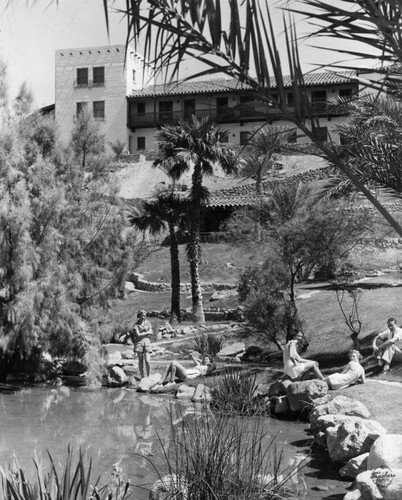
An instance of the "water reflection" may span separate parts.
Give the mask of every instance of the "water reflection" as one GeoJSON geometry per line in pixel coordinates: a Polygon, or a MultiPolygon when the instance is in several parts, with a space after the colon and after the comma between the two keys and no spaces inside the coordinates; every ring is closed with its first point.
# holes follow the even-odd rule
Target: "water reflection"
{"type": "MultiPolygon", "coordinates": [[[[146,488],[154,482],[157,476],[153,464],[159,465],[163,460],[163,450],[168,450],[174,431],[180,428],[184,419],[188,425],[193,425],[206,415],[200,405],[183,403],[168,397],[140,394],[128,389],[105,389],[93,392],[80,388],[61,387],[57,388],[32,388],[8,395],[0,394],[0,408],[2,419],[0,438],[0,466],[8,467],[14,453],[21,466],[27,470],[34,472],[32,458],[36,452],[39,458],[46,463],[46,449],[57,460],[63,463],[69,443],[76,451],[81,446],[93,460],[94,474],[102,474],[101,482],[105,482],[110,478],[113,464],[118,463],[123,469],[125,478],[130,479],[132,484],[146,488]]],[[[302,438],[306,425],[265,419],[262,424],[266,426],[267,442],[277,436],[276,454],[282,459],[281,471],[285,475],[300,463],[309,451],[309,446],[293,446],[289,443],[302,438]]],[[[306,487],[303,474],[294,474],[291,479],[299,498],[305,497],[306,487]]],[[[140,489],[133,494],[136,499],[148,499],[148,491],[140,489]]],[[[256,421],[243,419],[250,422],[250,434],[256,421]]]]}

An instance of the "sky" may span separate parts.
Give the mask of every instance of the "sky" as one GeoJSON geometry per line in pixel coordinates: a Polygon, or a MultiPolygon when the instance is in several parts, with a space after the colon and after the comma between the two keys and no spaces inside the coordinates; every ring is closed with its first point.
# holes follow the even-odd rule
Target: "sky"
{"type": "MultiPolygon", "coordinates": [[[[0,51],[0,57],[6,62],[8,69],[9,95],[11,99],[15,97],[21,84],[25,81],[34,93],[35,106],[44,106],[54,103],[55,86],[54,75],[55,51],[59,49],[120,44],[126,43],[126,24],[121,15],[116,13],[110,15],[110,35],[108,39],[102,0],[32,0],[12,0],[10,6],[4,7],[10,0],[0,0],[0,51]]],[[[326,53],[304,45],[301,51],[306,71],[313,69],[314,65],[324,60],[329,63],[340,58],[336,54],[326,53]]],[[[278,9],[274,15],[274,21],[281,23],[282,14],[278,9]]],[[[306,25],[299,27],[299,33],[306,33],[306,25]]],[[[186,73],[192,70],[189,62],[186,73]]]]}

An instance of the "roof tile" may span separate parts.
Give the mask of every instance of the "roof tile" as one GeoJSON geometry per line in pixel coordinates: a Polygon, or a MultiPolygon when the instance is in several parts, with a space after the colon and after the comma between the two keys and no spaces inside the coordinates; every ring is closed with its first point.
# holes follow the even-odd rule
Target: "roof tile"
{"type": "MultiPolygon", "coordinates": [[[[169,95],[181,95],[211,93],[217,93],[230,91],[253,90],[250,85],[240,83],[237,79],[231,78],[219,78],[221,79],[191,81],[162,85],[150,85],[140,90],[136,91],[129,96],[133,98],[140,97],[164,96],[169,95]]],[[[309,73],[304,77],[306,86],[314,86],[347,83],[353,81],[356,75],[352,70],[345,72],[337,72],[309,73]]],[[[284,76],[284,86],[290,88],[292,84],[290,76],[284,76]]],[[[276,81],[274,77],[270,77],[270,89],[276,89],[276,81]]]]}

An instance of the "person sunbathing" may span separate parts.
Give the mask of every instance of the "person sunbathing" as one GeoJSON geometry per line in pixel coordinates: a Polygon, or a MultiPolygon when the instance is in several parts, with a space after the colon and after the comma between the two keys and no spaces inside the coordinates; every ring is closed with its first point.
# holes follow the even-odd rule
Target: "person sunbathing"
{"type": "Polygon", "coordinates": [[[186,368],[178,362],[174,360],[170,362],[165,371],[164,375],[163,375],[159,384],[175,383],[176,379],[183,382],[187,380],[207,375],[215,370],[216,366],[213,362],[212,358],[208,355],[204,355],[202,359],[196,358],[192,352],[190,352],[191,357],[195,364],[195,366],[191,368],[186,368]]]}
{"type": "Polygon", "coordinates": [[[345,388],[360,382],[361,383],[365,383],[365,372],[363,368],[360,363],[361,355],[359,351],[353,349],[348,354],[349,358],[349,362],[340,373],[338,372],[325,377],[324,381],[327,382],[329,389],[336,390],[345,388]]]}

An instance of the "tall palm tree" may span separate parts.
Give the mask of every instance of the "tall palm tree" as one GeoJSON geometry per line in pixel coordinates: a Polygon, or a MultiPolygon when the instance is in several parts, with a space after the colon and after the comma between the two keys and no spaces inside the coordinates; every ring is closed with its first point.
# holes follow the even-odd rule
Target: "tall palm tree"
{"type": "MultiPolygon", "coordinates": [[[[222,73],[235,78],[242,84],[247,84],[253,91],[256,98],[280,109],[285,121],[291,121],[320,148],[324,156],[349,178],[354,185],[374,206],[401,237],[402,227],[393,216],[349,166],[338,157],[336,147],[317,138],[313,130],[319,126],[319,120],[310,101],[303,74],[299,51],[299,42],[293,18],[284,22],[289,70],[295,107],[295,113],[289,111],[286,104],[286,86],[282,68],[284,62],[277,43],[277,28],[272,19],[268,1],[250,0],[243,2],[215,0],[185,0],[173,3],[169,0],[131,0],[122,11],[127,17],[127,41],[138,40],[144,34],[145,54],[159,70],[166,80],[176,78],[186,56],[196,61],[201,70],[192,77],[222,73]],[[272,76],[276,85],[273,93],[270,86],[272,76]]],[[[379,68],[361,78],[365,85],[374,89],[391,92],[401,97],[400,80],[402,72],[402,40],[400,26],[402,15],[402,5],[400,0],[345,0],[332,3],[319,0],[302,0],[303,9],[293,9],[293,15],[302,15],[311,20],[313,26],[318,26],[315,35],[348,42],[360,42],[359,48],[354,44],[340,46],[337,42],[333,49],[345,56],[360,57],[372,66],[375,59],[381,63],[379,68]],[[384,63],[399,63],[391,69],[384,67],[384,63]]],[[[108,2],[103,0],[107,22],[108,2]]],[[[345,64],[339,63],[336,68],[346,68],[345,64]]]]}
{"type": "Polygon", "coordinates": [[[132,208],[128,217],[129,223],[143,232],[148,231],[152,234],[156,234],[167,229],[169,230],[170,246],[171,270],[171,301],[170,322],[174,323],[176,320],[181,323],[180,293],[180,274],[179,251],[177,235],[177,228],[182,227],[186,219],[188,208],[188,202],[172,192],[163,192],[158,194],[154,200],[147,201],[143,200],[139,206],[132,208]]]}
{"type": "Polygon", "coordinates": [[[154,162],[154,166],[163,166],[164,170],[169,172],[169,176],[178,180],[185,172],[192,171],[191,189],[188,198],[190,210],[188,257],[190,266],[193,318],[195,323],[205,323],[199,272],[200,238],[201,210],[207,201],[210,193],[203,184],[203,176],[213,176],[215,167],[220,166],[226,174],[236,173],[237,158],[232,150],[220,143],[220,137],[225,132],[217,128],[215,123],[206,118],[198,119],[195,115],[187,121],[183,121],[173,125],[162,126],[156,136],[159,146],[158,155],[154,162]]]}

